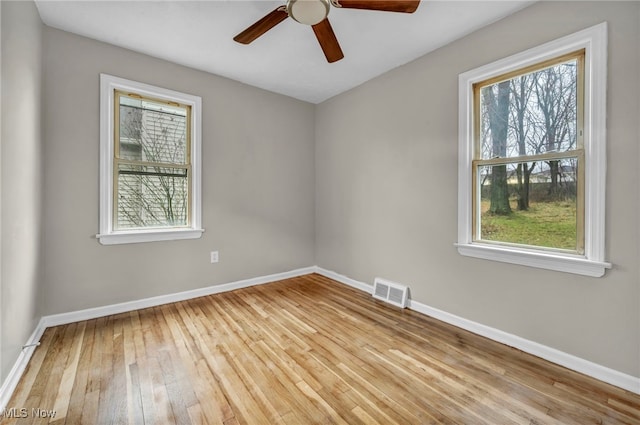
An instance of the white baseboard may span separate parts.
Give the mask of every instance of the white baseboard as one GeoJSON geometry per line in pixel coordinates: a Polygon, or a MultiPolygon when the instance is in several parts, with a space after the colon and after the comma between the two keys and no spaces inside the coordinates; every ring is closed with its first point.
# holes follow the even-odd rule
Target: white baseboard
{"type": "Polygon", "coordinates": [[[6,407],[35,350],[36,346],[29,346],[39,342],[46,328],[92,319],[170,303],[210,295],[287,279],[316,272],[316,267],[312,266],[281,273],[274,274],[218,285],[187,291],[105,306],[87,309],[66,313],[43,316],[36,328],[25,345],[29,347],[23,349],[10,372],[0,388],[0,413],[6,407]]]}
{"type": "Polygon", "coordinates": [[[640,379],[558,350],[494,328],[451,314],[415,301],[410,301],[409,305],[411,309],[442,321],[523,351],[567,368],[635,393],[640,394],[640,379]]]}
{"type": "Polygon", "coordinates": [[[234,290],[263,284],[304,275],[315,272],[315,267],[307,267],[286,272],[274,274],[217,285],[186,291],[153,297],[127,302],[66,313],[44,316],[42,319],[46,327],[50,327],[112,315],[161,305],[234,290]]]}
{"type": "MultiPolygon", "coordinates": [[[[410,299],[408,308],[479,335],[509,346],[594,378],[640,395],[640,378],[629,375],[558,350],[488,326],[448,313],[410,299]]],[[[371,293],[372,286],[316,266],[315,272],[322,275],[355,288],[371,293]]]]}
{"type": "Polygon", "coordinates": [[[38,324],[26,343],[19,356],[0,388],[0,412],[4,411],[20,380],[36,347],[46,328],[42,319],[38,324]]]}
{"type": "Polygon", "coordinates": [[[373,285],[370,285],[350,278],[332,271],[316,266],[315,265],[314,272],[315,272],[326,277],[355,288],[368,293],[371,294],[373,289],[373,285]]]}

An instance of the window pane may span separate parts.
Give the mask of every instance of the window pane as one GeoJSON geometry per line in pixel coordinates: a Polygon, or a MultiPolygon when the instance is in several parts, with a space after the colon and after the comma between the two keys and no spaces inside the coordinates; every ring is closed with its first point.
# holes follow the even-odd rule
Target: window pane
{"type": "Polygon", "coordinates": [[[175,106],[142,98],[136,98],[120,95],[119,99],[119,158],[130,160],[176,164],[187,164],[187,134],[186,130],[187,118],[187,107],[175,106]]]}
{"type": "Polygon", "coordinates": [[[480,159],[486,159],[500,157],[513,157],[542,154],[557,151],[563,152],[577,149],[578,113],[577,102],[578,60],[574,58],[569,61],[480,88],[480,159]]]}
{"type": "Polygon", "coordinates": [[[478,181],[480,205],[479,231],[482,240],[570,250],[576,251],[578,247],[577,224],[577,158],[570,158],[561,160],[518,163],[478,167],[478,181]]]}
{"type": "Polygon", "coordinates": [[[187,218],[188,178],[186,169],[167,167],[154,167],[120,164],[118,168],[117,219],[116,228],[123,229],[170,226],[175,227],[188,226],[187,218]]]}

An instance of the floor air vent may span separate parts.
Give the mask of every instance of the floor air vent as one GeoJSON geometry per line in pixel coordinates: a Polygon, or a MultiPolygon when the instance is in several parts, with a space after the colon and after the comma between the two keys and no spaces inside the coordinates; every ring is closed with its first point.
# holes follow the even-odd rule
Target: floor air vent
{"type": "Polygon", "coordinates": [[[408,288],[409,287],[379,278],[375,278],[374,283],[373,297],[405,309],[407,307],[408,293],[408,288]]]}

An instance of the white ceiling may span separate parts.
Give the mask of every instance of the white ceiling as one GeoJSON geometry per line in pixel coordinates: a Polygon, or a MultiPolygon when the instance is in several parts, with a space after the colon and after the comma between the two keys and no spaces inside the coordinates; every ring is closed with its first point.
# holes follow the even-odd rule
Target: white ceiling
{"type": "Polygon", "coordinates": [[[63,1],[35,0],[42,19],[47,25],[232,79],[309,102],[319,103],[479,29],[531,4],[532,0],[498,1],[437,1],[423,0],[414,14],[331,8],[329,18],[346,58],[332,64],[327,62],[311,28],[289,18],[247,46],[232,41],[234,36],[284,2],[268,0],[251,1],[237,0],[202,1],[63,1]]]}

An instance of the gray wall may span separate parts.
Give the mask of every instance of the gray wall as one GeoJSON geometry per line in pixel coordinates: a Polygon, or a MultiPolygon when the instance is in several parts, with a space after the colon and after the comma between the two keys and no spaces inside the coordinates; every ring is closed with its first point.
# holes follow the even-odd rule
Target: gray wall
{"type": "Polygon", "coordinates": [[[38,300],[41,281],[42,179],[41,95],[42,67],[42,25],[34,3],[1,2],[2,74],[1,190],[1,227],[2,231],[0,265],[1,274],[0,281],[1,304],[0,313],[0,350],[1,354],[0,379],[4,380],[20,352],[21,348],[35,328],[39,317],[38,300]]]}
{"type": "Polygon", "coordinates": [[[638,244],[640,208],[637,188],[639,148],[638,138],[640,54],[638,50],[640,2],[590,2],[582,3],[541,2],[318,106],[316,117],[316,264],[366,283],[379,276],[410,285],[414,300],[635,376],[640,376],[640,278],[637,264],[640,253],[638,244]],[[463,257],[459,255],[453,245],[457,237],[457,74],[607,20],[609,24],[607,231],[607,258],[615,267],[599,279],[463,257]]]}
{"type": "Polygon", "coordinates": [[[314,264],[314,184],[314,106],[309,104],[109,45],[46,27],[44,35],[44,73],[45,197],[44,271],[45,275],[43,314],[54,314],[177,292],[310,266],[314,264]],[[99,81],[100,72],[201,96],[203,105],[202,172],[202,223],[206,231],[201,239],[111,246],[102,246],[94,237],[98,229],[99,81]],[[220,263],[210,265],[208,253],[213,250],[220,250],[220,263]]]}

